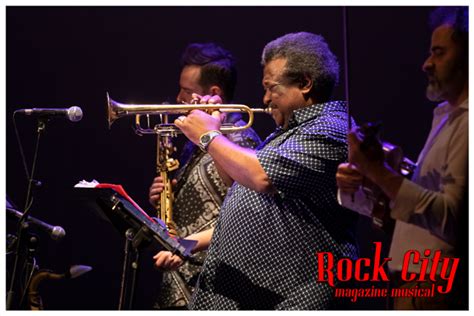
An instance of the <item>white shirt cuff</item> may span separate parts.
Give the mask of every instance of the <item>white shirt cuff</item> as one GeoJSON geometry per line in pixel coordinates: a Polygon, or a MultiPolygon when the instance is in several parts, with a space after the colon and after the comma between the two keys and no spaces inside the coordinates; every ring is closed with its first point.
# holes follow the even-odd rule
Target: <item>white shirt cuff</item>
{"type": "Polygon", "coordinates": [[[367,198],[365,193],[359,187],[359,190],[353,194],[349,194],[342,191],[338,189],[337,196],[338,201],[340,205],[351,210],[368,217],[372,217],[373,202],[367,198]]]}

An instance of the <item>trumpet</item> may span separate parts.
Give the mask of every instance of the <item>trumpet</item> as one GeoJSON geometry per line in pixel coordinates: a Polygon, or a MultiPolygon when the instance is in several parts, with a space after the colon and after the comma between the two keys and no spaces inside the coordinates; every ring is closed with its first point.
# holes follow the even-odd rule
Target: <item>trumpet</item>
{"type": "Polygon", "coordinates": [[[254,121],[254,113],[262,113],[271,114],[271,108],[250,108],[249,106],[241,104],[126,104],[120,103],[110,98],[107,92],[108,118],[109,129],[117,119],[127,116],[135,116],[135,130],[138,135],[149,134],[166,134],[171,136],[175,136],[182,133],[174,124],[168,122],[167,115],[185,115],[194,110],[201,110],[210,113],[217,111],[224,113],[244,113],[248,114],[248,120],[246,125],[240,126],[236,126],[223,124],[220,131],[226,133],[241,131],[251,127],[254,121]],[[141,125],[141,115],[160,115],[161,119],[161,123],[152,128],[143,128],[141,125]]]}
{"type": "Polygon", "coordinates": [[[271,109],[256,109],[240,104],[125,104],[112,100],[107,93],[108,118],[109,128],[118,119],[127,116],[135,116],[135,131],[138,135],[149,134],[155,134],[157,137],[157,147],[156,172],[163,178],[164,188],[160,195],[160,202],[156,207],[159,217],[166,225],[170,234],[176,236],[177,234],[177,227],[173,220],[173,208],[174,196],[169,173],[179,168],[179,161],[171,157],[176,150],[172,143],[171,138],[182,132],[173,124],[168,122],[168,115],[172,114],[185,115],[194,110],[202,110],[211,113],[215,111],[226,113],[248,113],[248,119],[247,124],[243,126],[236,126],[223,124],[219,130],[223,133],[228,133],[240,131],[248,128],[253,124],[254,118],[254,113],[264,113],[271,114],[271,109]],[[141,127],[141,117],[144,115],[159,115],[161,119],[160,123],[151,128],[149,122],[147,128],[141,127]]]}

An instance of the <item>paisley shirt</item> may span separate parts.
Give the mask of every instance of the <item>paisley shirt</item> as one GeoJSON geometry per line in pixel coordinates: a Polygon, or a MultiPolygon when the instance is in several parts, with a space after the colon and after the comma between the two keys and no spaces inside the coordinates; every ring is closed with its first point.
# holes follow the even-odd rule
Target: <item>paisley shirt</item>
{"type": "MultiPolygon", "coordinates": [[[[222,181],[210,155],[191,143],[187,143],[185,147],[189,157],[184,161],[184,165],[178,172],[176,176],[178,182],[174,189],[175,199],[173,210],[173,219],[177,226],[179,236],[184,237],[214,227],[218,216],[220,208],[228,189],[222,181]]],[[[189,303],[189,298],[186,293],[192,293],[198,276],[201,270],[200,266],[184,263],[177,272],[167,272],[163,274],[163,282],[155,308],[162,309],[170,309],[184,307],[189,303]]],[[[247,129],[243,131],[227,134],[228,139],[242,147],[255,148],[261,141],[253,129],[247,129]]],[[[242,126],[247,124],[240,119],[240,115],[233,115],[227,116],[226,123],[231,123],[237,126],[242,126]]],[[[204,251],[195,255],[199,261],[203,262],[208,252],[204,251]]]]}

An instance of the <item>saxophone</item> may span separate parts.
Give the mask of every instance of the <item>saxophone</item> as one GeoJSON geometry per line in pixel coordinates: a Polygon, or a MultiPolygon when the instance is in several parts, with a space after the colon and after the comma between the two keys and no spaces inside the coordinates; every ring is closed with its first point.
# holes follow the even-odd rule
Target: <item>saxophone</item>
{"type": "Polygon", "coordinates": [[[40,283],[45,280],[55,280],[72,279],[77,277],[92,270],[92,267],[88,266],[80,265],[74,265],[65,273],[61,274],[55,273],[50,270],[41,270],[34,274],[34,276],[32,277],[28,287],[28,303],[31,310],[43,310],[44,308],[41,296],[40,297],[39,287],[40,283]]]}
{"type": "MultiPolygon", "coordinates": [[[[171,236],[178,236],[175,222],[173,220],[173,209],[174,197],[171,180],[168,173],[179,168],[179,161],[171,157],[171,156],[176,150],[170,139],[175,135],[172,133],[163,133],[157,131],[157,159],[156,163],[157,167],[157,173],[161,176],[164,186],[163,190],[160,195],[160,202],[157,206],[158,216],[165,224],[171,236]]],[[[170,271],[173,278],[182,292],[187,302],[189,303],[191,296],[186,283],[181,275],[176,271],[170,271]]],[[[164,114],[161,119],[166,125],[168,122],[168,115],[164,114]]]]}
{"type": "MultiPolygon", "coordinates": [[[[168,133],[157,133],[157,158],[156,162],[157,168],[157,172],[162,178],[164,185],[163,191],[160,195],[160,202],[157,206],[158,216],[165,224],[171,236],[177,236],[176,225],[173,220],[173,209],[174,195],[172,189],[171,179],[169,177],[170,172],[179,168],[179,161],[171,157],[176,149],[171,141],[172,135],[168,133]]],[[[168,120],[168,115],[164,114],[162,119],[166,124],[168,120]]]]}

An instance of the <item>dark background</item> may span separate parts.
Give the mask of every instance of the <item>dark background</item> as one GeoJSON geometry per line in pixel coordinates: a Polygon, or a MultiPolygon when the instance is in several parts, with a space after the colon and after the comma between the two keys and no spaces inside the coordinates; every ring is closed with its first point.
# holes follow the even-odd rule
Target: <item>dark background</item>
{"type": "MultiPolygon", "coordinates": [[[[83,179],[122,184],[130,195],[145,209],[154,214],[147,201],[148,188],[155,173],[156,146],[154,136],[136,136],[132,129],[132,117],[119,119],[109,131],[106,116],[106,92],[120,102],[151,103],[174,102],[178,87],[180,54],[188,43],[213,41],[232,51],[237,60],[238,82],[235,101],[254,107],[262,106],[260,54],[266,43],[286,33],[306,31],[323,35],[341,63],[341,79],[334,98],[344,99],[342,7],[6,7],[7,59],[6,132],[7,194],[22,210],[26,191],[26,178],[12,123],[13,111],[20,108],[81,106],[85,116],[78,124],[55,119],[49,123],[41,141],[36,176],[43,184],[34,194],[35,200],[30,214],[50,223],[64,227],[68,235],[61,242],[55,243],[39,231],[41,243],[37,257],[40,267],[62,272],[74,263],[93,266],[93,271],[77,279],[61,282],[45,281],[40,289],[46,309],[117,309],[124,240],[112,226],[78,203],[73,185],[83,179]]],[[[349,7],[350,108],[357,122],[383,121],[383,139],[402,146],[406,155],[415,161],[429,131],[433,104],[426,100],[424,94],[426,82],[421,66],[428,53],[430,38],[427,20],[431,7],[349,7]]],[[[157,250],[153,248],[145,250],[141,258],[141,272],[137,288],[136,309],[150,309],[159,284],[159,273],[153,270],[151,257],[157,250]]],[[[36,119],[18,115],[17,122],[27,161],[31,165],[36,135],[36,119]]],[[[368,219],[360,219],[359,236],[362,257],[372,254],[371,241],[382,240],[387,251],[389,245],[387,237],[371,228],[368,219]]],[[[257,117],[254,127],[263,139],[274,129],[271,118],[257,117]]],[[[384,300],[365,299],[353,305],[354,309],[384,309],[384,300]]]]}

